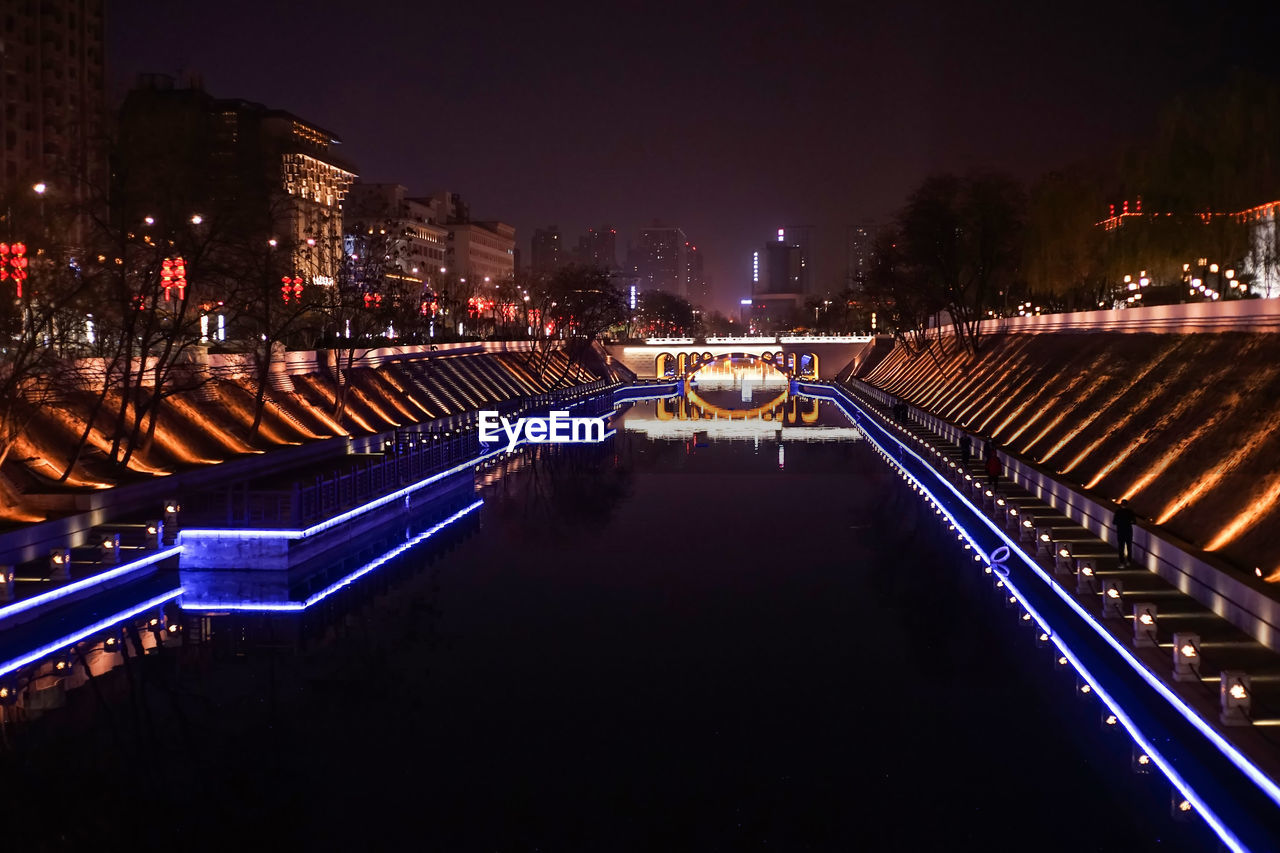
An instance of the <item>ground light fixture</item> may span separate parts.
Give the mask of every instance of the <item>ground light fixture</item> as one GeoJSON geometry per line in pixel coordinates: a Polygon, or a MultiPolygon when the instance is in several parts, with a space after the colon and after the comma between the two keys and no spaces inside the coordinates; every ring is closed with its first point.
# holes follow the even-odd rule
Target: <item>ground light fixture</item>
{"type": "Polygon", "coordinates": [[[1182,682],[1200,682],[1201,656],[1200,651],[1201,645],[1200,636],[1192,632],[1175,632],[1173,636],[1173,676],[1175,681],[1182,682]]]}
{"type": "Polygon", "coordinates": [[[178,517],[181,510],[180,502],[175,498],[170,498],[163,501],[163,521],[165,525],[172,532],[176,532],[178,528],[178,517]]]}
{"type": "Polygon", "coordinates": [[[1157,605],[1150,602],[1134,603],[1133,613],[1134,646],[1138,648],[1154,648],[1158,646],[1157,633],[1157,605]]]}
{"type": "Polygon", "coordinates": [[[1116,579],[1109,579],[1103,582],[1102,597],[1103,602],[1102,613],[1105,618],[1114,619],[1124,619],[1123,596],[1123,582],[1116,579]]]}
{"type": "Polygon", "coordinates": [[[104,535],[99,550],[99,555],[101,563],[105,565],[116,565],[119,563],[120,551],[120,538],[118,533],[104,535]]]}
{"type": "Polygon", "coordinates": [[[1057,545],[1054,560],[1056,573],[1063,575],[1071,575],[1074,569],[1074,561],[1070,544],[1065,542],[1059,542],[1057,545]]]}
{"type": "Polygon", "coordinates": [[[1251,725],[1250,715],[1252,693],[1251,680],[1246,673],[1239,671],[1222,671],[1220,681],[1220,701],[1221,705],[1220,720],[1224,725],[1251,725]]]}
{"type": "Polygon", "coordinates": [[[49,556],[49,579],[56,581],[66,581],[70,579],[71,552],[69,548],[62,547],[52,549],[49,556]]]}
{"type": "Polygon", "coordinates": [[[1097,579],[1094,567],[1092,561],[1079,561],[1076,570],[1076,593],[1079,595],[1089,595],[1094,594],[1097,590],[1097,579]]]}
{"type": "Polygon", "coordinates": [[[151,549],[157,549],[161,546],[164,536],[164,522],[161,520],[150,520],[145,523],[144,543],[146,548],[151,549]]]}
{"type": "Polygon", "coordinates": [[[1052,553],[1054,533],[1054,529],[1049,526],[1037,526],[1035,529],[1036,551],[1036,556],[1050,557],[1052,553]]]}

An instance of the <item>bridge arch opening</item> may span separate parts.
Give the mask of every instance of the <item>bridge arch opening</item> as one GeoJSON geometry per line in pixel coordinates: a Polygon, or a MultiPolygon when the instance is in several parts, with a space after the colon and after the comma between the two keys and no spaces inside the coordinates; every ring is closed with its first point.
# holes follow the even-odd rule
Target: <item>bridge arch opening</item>
{"type": "Polygon", "coordinates": [[[727,379],[733,377],[740,379],[747,373],[760,373],[754,379],[769,383],[785,381],[788,377],[786,371],[762,355],[737,352],[714,356],[705,353],[708,358],[690,369],[688,378],[708,378],[727,379]]]}

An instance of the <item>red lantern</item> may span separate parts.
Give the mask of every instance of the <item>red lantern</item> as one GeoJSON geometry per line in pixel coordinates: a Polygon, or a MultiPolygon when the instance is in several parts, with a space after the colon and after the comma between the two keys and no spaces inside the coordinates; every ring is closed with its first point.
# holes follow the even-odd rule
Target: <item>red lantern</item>
{"type": "MultiPolygon", "coordinates": [[[[10,269],[8,277],[13,279],[17,298],[21,298],[23,283],[27,278],[28,260],[26,256],[26,246],[22,243],[13,243],[11,246],[7,246],[9,257],[8,265],[10,269]]],[[[0,252],[0,267],[4,266],[4,252],[0,252]]]]}
{"type": "Polygon", "coordinates": [[[300,304],[303,286],[301,277],[291,277],[286,275],[281,278],[282,285],[281,288],[283,300],[287,305],[291,299],[300,304]]]}
{"type": "Polygon", "coordinates": [[[178,257],[173,260],[172,268],[173,270],[173,283],[178,291],[178,300],[185,300],[185,289],[187,285],[185,266],[185,262],[182,257],[178,257]]]}

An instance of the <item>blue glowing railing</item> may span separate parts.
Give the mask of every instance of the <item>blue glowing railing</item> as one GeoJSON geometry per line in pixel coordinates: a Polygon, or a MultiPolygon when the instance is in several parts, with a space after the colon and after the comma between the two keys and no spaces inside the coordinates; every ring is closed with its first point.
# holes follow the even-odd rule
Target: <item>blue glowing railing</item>
{"type": "MultiPolygon", "coordinates": [[[[306,539],[331,528],[406,497],[444,479],[491,460],[507,452],[506,443],[494,450],[484,452],[475,457],[392,492],[300,530],[267,529],[263,530],[216,528],[187,528],[178,534],[179,544],[189,539],[306,539]]],[[[568,410],[591,401],[589,397],[566,406],[568,410]]],[[[613,411],[595,417],[606,420],[613,417],[613,411]]],[[[612,429],[604,433],[605,439],[614,434],[612,429]]],[[[527,443],[521,440],[516,446],[527,443]]]]}
{"type": "Polygon", "coordinates": [[[200,611],[238,611],[295,612],[307,609],[354,582],[403,553],[425,541],[482,506],[483,500],[477,500],[421,533],[411,538],[301,601],[266,601],[254,600],[220,601],[182,600],[180,604],[183,610],[200,611]]]}
{"type": "Polygon", "coordinates": [[[80,592],[103,585],[124,577],[138,574],[141,569],[151,566],[171,557],[180,555],[181,546],[166,548],[112,569],[53,589],[47,592],[20,600],[0,608],[0,629],[13,617],[37,607],[45,607],[80,592]]]}
{"type": "Polygon", "coordinates": [[[176,587],[163,593],[153,596],[102,619],[98,619],[71,631],[50,641],[43,642],[32,648],[0,662],[0,677],[7,675],[52,655],[77,643],[106,631],[140,614],[153,609],[178,597],[183,591],[181,587],[176,587]]]}

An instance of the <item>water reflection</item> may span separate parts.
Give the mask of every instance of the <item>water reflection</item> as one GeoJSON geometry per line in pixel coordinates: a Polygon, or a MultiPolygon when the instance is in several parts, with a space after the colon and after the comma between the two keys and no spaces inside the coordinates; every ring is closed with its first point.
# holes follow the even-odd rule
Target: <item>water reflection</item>
{"type": "Polygon", "coordinates": [[[813,398],[792,394],[785,382],[781,389],[769,386],[751,389],[750,400],[727,399],[723,392],[709,391],[700,383],[689,382],[684,394],[640,405],[627,412],[624,423],[625,431],[639,433],[653,440],[686,440],[704,437],[708,440],[860,441],[861,433],[836,412],[828,416],[828,404],[813,398]]]}
{"type": "Polygon", "coordinates": [[[527,448],[519,455],[505,461],[484,475],[480,482],[482,495],[501,498],[487,507],[488,515],[503,526],[503,535],[525,540],[558,538],[600,528],[609,523],[615,510],[631,493],[632,469],[616,452],[614,439],[600,444],[567,446],[544,445],[527,448]],[[526,468],[525,476],[510,476],[526,468]]]}

